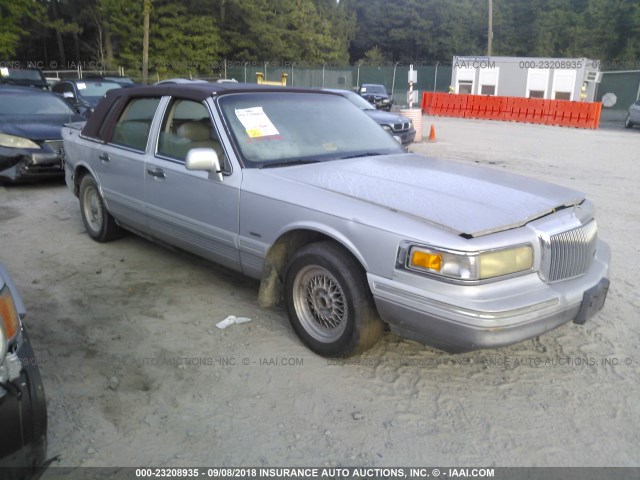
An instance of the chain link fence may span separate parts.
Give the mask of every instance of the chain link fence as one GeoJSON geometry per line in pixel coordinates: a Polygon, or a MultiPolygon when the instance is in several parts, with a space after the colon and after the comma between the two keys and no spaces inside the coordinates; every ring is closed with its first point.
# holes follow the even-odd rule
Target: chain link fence
{"type": "MultiPolygon", "coordinates": [[[[168,78],[196,78],[211,81],[223,78],[232,79],[245,83],[257,83],[257,73],[261,73],[266,81],[279,82],[283,74],[287,76],[286,85],[309,88],[327,88],[355,90],[362,84],[383,84],[392,95],[396,105],[407,105],[409,65],[401,63],[381,66],[360,65],[300,67],[294,63],[258,62],[216,62],[216,67],[206,73],[190,72],[182,72],[169,75],[151,71],[148,76],[150,84],[168,78]]],[[[447,92],[450,84],[452,69],[450,65],[414,65],[414,69],[417,73],[417,80],[414,84],[414,91],[418,92],[418,103],[423,92],[447,92]]],[[[111,72],[102,71],[94,72],[69,70],[65,71],[48,71],[44,74],[51,79],[80,78],[90,75],[125,75],[140,83],[143,77],[140,71],[121,69],[111,72]]]]}
{"type": "Polygon", "coordinates": [[[602,120],[607,121],[623,121],[626,117],[629,106],[640,98],[640,70],[629,70],[627,71],[611,71],[603,72],[601,81],[598,87],[595,101],[603,101],[602,120]]]}

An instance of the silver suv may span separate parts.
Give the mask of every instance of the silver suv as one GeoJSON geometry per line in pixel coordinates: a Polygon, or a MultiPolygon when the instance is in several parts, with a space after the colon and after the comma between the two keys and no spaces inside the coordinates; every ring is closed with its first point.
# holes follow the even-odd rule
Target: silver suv
{"type": "Polygon", "coordinates": [[[640,125],[640,100],[638,100],[630,106],[628,110],[628,114],[625,123],[625,128],[631,128],[635,125],[640,125]]]}

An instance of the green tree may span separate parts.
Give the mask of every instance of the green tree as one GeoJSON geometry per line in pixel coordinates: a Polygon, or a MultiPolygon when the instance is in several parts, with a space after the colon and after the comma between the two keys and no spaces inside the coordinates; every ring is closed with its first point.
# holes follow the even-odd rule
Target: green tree
{"type": "Polygon", "coordinates": [[[29,0],[0,0],[0,24],[2,27],[0,30],[0,59],[6,61],[10,61],[15,55],[22,39],[28,37],[28,30],[24,28],[28,21],[32,21],[44,18],[44,11],[39,4],[35,4],[29,0]]]}
{"type": "Polygon", "coordinates": [[[347,44],[353,24],[351,17],[339,6],[332,7],[326,2],[316,4],[310,0],[226,0],[225,5],[225,28],[222,35],[229,45],[229,54],[237,60],[285,61],[303,63],[314,63],[348,61],[347,44]]]}
{"type": "Polygon", "coordinates": [[[226,52],[226,47],[220,35],[215,19],[202,15],[190,15],[186,6],[172,1],[155,1],[151,17],[150,40],[150,63],[160,77],[190,75],[196,76],[200,73],[212,73],[212,65],[226,52]]]}

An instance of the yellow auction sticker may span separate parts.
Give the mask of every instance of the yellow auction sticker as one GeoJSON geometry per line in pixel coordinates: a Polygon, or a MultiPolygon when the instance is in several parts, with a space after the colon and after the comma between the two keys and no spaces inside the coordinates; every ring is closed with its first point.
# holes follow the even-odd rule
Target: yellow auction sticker
{"type": "Polygon", "coordinates": [[[236,109],[235,114],[244,127],[247,134],[250,138],[258,138],[270,136],[279,135],[279,133],[275,126],[264,111],[262,107],[250,107],[252,108],[240,109],[236,109]]]}

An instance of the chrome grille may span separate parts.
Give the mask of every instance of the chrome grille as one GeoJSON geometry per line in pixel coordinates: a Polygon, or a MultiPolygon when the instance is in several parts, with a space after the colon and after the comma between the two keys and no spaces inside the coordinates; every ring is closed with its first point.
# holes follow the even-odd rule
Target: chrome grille
{"type": "Polygon", "coordinates": [[[44,142],[56,155],[62,159],[64,159],[64,147],[63,140],[49,140],[44,142]]]}
{"type": "Polygon", "coordinates": [[[409,127],[409,123],[397,123],[393,125],[393,130],[396,131],[400,131],[407,130],[409,127]]]}
{"type": "Polygon", "coordinates": [[[549,259],[548,270],[545,275],[548,282],[553,282],[576,277],[585,273],[591,265],[595,254],[597,238],[597,226],[595,220],[593,220],[587,224],[580,227],[550,236],[549,241],[549,259]]]}

